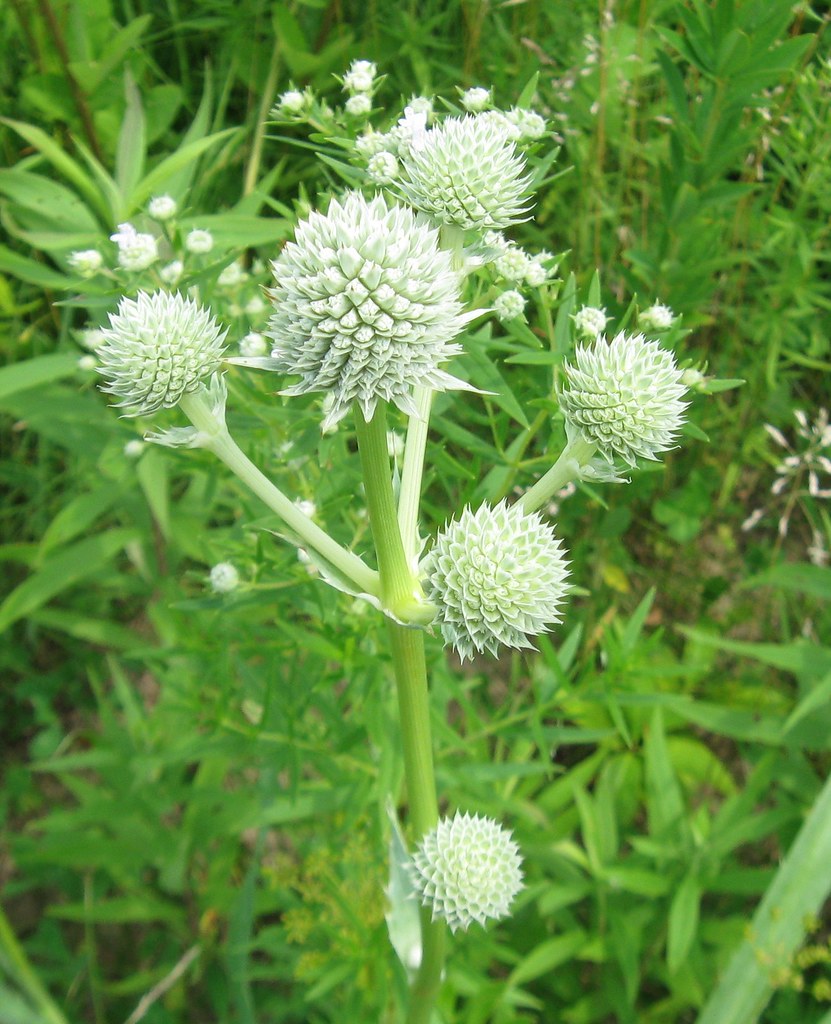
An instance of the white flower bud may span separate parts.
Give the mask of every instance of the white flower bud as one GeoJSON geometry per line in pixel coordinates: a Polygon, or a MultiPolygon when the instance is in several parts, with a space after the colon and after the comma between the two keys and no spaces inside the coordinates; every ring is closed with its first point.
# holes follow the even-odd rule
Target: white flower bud
{"type": "Polygon", "coordinates": [[[663,304],[657,303],[640,312],[638,316],[638,325],[645,330],[658,333],[668,330],[675,321],[675,317],[671,308],[663,304]]]}
{"type": "Polygon", "coordinates": [[[129,223],[118,224],[118,231],[110,236],[110,240],[116,243],[118,247],[118,264],[123,269],[136,272],[147,268],[158,259],[157,241],[152,235],[136,232],[135,228],[129,223]]]}
{"type": "Polygon", "coordinates": [[[209,231],[200,229],[193,229],[187,235],[185,241],[185,247],[187,251],[193,254],[207,254],[214,248],[214,240],[212,235],[209,231]]]}
{"type": "Polygon", "coordinates": [[[377,70],[375,63],[364,60],[357,60],[352,62],[350,68],[344,76],[343,81],[343,87],[345,91],[353,93],[365,93],[372,90],[377,70]]]}
{"type": "Polygon", "coordinates": [[[247,280],[249,275],[247,274],[239,260],[235,260],[222,270],[217,279],[217,283],[220,287],[227,288],[233,288],[247,280]]]}
{"type": "Polygon", "coordinates": [[[530,287],[539,287],[547,281],[550,275],[550,271],[546,267],[540,258],[537,256],[528,260],[525,270],[525,283],[530,287]]]}
{"type": "Polygon", "coordinates": [[[176,215],[178,208],[176,201],[170,195],[164,195],[153,197],[148,204],[147,211],[150,217],[158,221],[163,222],[171,219],[176,215]]]}
{"type": "Polygon", "coordinates": [[[143,453],[146,446],[146,442],[138,438],[134,438],[124,444],[123,453],[126,458],[133,460],[138,459],[143,453]]]}
{"type": "Polygon", "coordinates": [[[371,130],[356,138],[355,145],[357,151],[365,160],[369,160],[373,156],[378,153],[389,151],[393,148],[393,143],[388,133],[382,133],[371,130]]]}
{"type": "Polygon", "coordinates": [[[103,264],[103,256],[98,250],[92,249],[87,250],[74,251],[69,254],[68,261],[68,266],[82,277],[87,278],[94,276],[103,264]]]}
{"type": "Polygon", "coordinates": [[[521,866],[522,860],[511,833],[492,819],[457,812],[453,818],[444,818],[422,838],[413,857],[411,875],[415,889],[421,898],[422,904],[431,908],[433,920],[445,920],[453,932],[460,928],[466,930],[474,921],[484,925],[489,920],[499,920],[509,915],[512,902],[523,887],[521,866]]]}
{"type": "Polygon", "coordinates": [[[687,390],[681,380],[682,375],[672,353],[640,334],[631,336],[621,332],[610,343],[601,335],[591,347],[577,346],[574,365],[563,363],[564,382],[559,394],[560,404],[568,425],[587,441],[597,445],[598,454],[611,463],[617,455],[633,467],[639,458],[657,460],[657,454],[673,447],[687,404],[680,400],[687,390]]]}
{"type": "Polygon", "coordinates": [[[527,638],[547,631],[549,624],[560,622],[560,608],[567,591],[568,564],[559,541],[537,513],[526,513],[518,506],[508,506],[504,501],[492,508],[485,503],[474,513],[468,508],[439,532],[434,546],[424,561],[428,597],[439,606],[438,619],[445,642],[453,646],[463,660],[486,650],[495,656],[500,644],[515,648],[531,647],[527,638]]]}
{"type": "Polygon", "coordinates": [[[485,115],[450,118],[423,134],[420,145],[410,147],[404,157],[405,176],[399,186],[408,202],[443,223],[481,230],[505,227],[524,219],[528,209],[524,202],[531,180],[525,173],[525,163],[506,134],[485,115]]]}
{"type": "Polygon", "coordinates": [[[534,111],[523,108],[514,107],[504,115],[510,123],[516,126],[522,140],[536,140],[541,138],[545,135],[547,126],[544,118],[534,111]]]}
{"type": "Polygon", "coordinates": [[[491,90],[481,87],[475,87],[467,90],[462,94],[461,99],[462,106],[470,113],[478,113],[486,109],[491,103],[491,90]]]}
{"type": "Polygon", "coordinates": [[[519,282],[525,279],[531,261],[526,252],[518,246],[511,244],[505,248],[503,253],[496,258],[493,265],[498,274],[509,281],[519,282]]]}
{"type": "Polygon", "coordinates": [[[600,308],[588,306],[583,306],[572,318],[577,332],[580,337],[586,339],[595,339],[604,331],[609,319],[604,308],[600,308]]]}
{"type": "Polygon", "coordinates": [[[316,515],[317,511],[316,505],[313,501],[304,499],[297,499],[294,503],[295,507],[303,514],[311,519],[316,515]]]}
{"type": "Polygon", "coordinates": [[[239,345],[240,355],[247,358],[265,356],[268,350],[268,344],[265,338],[262,334],[255,332],[250,332],[241,339],[239,345]]]}
{"type": "Polygon", "coordinates": [[[93,371],[97,368],[98,364],[96,357],[91,354],[87,354],[80,357],[77,362],[77,365],[79,369],[85,372],[93,371]]]}
{"type": "Polygon", "coordinates": [[[266,305],[262,297],[258,294],[249,299],[244,308],[245,314],[250,317],[256,318],[266,310],[266,305]]]}
{"type": "Polygon", "coordinates": [[[210,572],[209,580],[212,588],[215,593],[222,594],[230,593],[238,587],[240,580],[238,571],[233,564],[226,562],[222,562],[213,566],[210,572]]]}
{"type": "Polygon", "coordinates": [[[349,115],[356,117],[364,117],[369,114],[372,108],[372,102],[370,96],[366,94],[360,93],[349,97],[345,104],[344,108],[349,115]]]}
{"type": "Polygon", "coordinates": [[[464,385],[437,367],[461,349],[451,342],[471,316],[462,314],[460,275],[451,270],[450,256],[438,247],[437,231],[406,207],[388,205],[380,195],[369,201],[355,191],[340,200],[333,200],[326,215],[314,212],[297,226],[296,241],[288,243],[272,266],[276,284],[270,293],[275,310],[266,333],[273,341],[273,369],[300,376],[302,381],[283,392],[290,395],[323,390],[334,395],[324,428],[342,417],[354,401],[369,420],[379,399],[393,402],[408,413],[415,411],[410,389],[420,383],[438,390],[464,385]]]}
{"type": "Polygon", "coordinates": [[[77,332],[77,338],[81,345],[89,350],[94,351],[105,341],[105,337],[102,331],[97,328],[92,329],[85,329],[77,332]]]}
{"type": "Polygon", "coordinates": [[[100,361],[99,371],[106,380],[102,390],[122,400],[117,404],[131,417],[175,406],[184,394],[193,391],[220,368],[225,333],[208,311],[177,294],[160,291],[149,295],[140,291],[135,299],[122,298],[116,314],[110,314],[110,328],[102,330],[106,341],[98,350],[100,361]]]}
{"type": "Polygon", "coordinates": [[[367,171],[372,180],[380,184],[388,184],[395,180],[399,174],[399,166],[398,162],[393,154],[388,152],[379,152],[370,158],[367,165],[367,171]]]}
{"type": "Polygon", "coordinates": [[[163,267],[159,272],[159,276],[163,283],[169,286],[177,284],[183,273],[184,267],[181,261],[176,260],[171,262],[163,267]]]}
{"type": "Polygon", "coordinates": [[[288,90],[279,97],[275,108],[275,112],[278,116],[289,117],[294,117],[298,116],[304,112],[307,106],[307,95],[297,90],[288,90]]]}
{"type": "Polygon", "coordinates": [[[413,96],[407,105],[412,111],[418,114],[423,114],[429,120],[433,114],[433,99],[423,96],[413,96]]]}
{"type": "Polygon", "coordinates": [[[493,308],[498,319],[502,322],[506,322],[516,318],[522,315],[526,304],[526,300],[522,294],[515,290],[509,290],[503,292],[494,299],[493,308]]]}

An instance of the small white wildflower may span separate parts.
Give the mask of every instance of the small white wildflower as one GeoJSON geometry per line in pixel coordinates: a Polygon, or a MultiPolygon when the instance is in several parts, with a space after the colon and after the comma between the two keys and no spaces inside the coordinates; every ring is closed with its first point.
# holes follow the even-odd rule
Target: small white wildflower
{"type": "Polygon", "coordinates": [[[157,240],[151,234],[140,233],[129,223],[118,224],[118,231],[109,237],[118,247],[118,263],[121,268],[130,271],[140,271],[146,269],[158,259],[157,240]]]}
{"type": "Polygon", "coordinates": [[[165,265],[159,272],[159,276],[163,283],[171,287],[178,283],[184,271],[184,266],[181,261],[175,260],[165,265]]]}
{"type": "Polygon", "coordinates": [[[98,366],[98,362],[95,356],[91,354],[87,354],[80,357],[77,362],[77,365],[80,370],[87,372],[95,370],[98,366]]]}
{"type": "Polygon", "coordinates": [[[551,273],[539,256],[535,256],[528,260],[525,271],[525,283],[530,287],[541,287],[549,278],[551,273]]]}
{"type": "Polygon", "coordinates": [[[547,631],[550,623],[560,622],[560,609],[567,591],[568,563],[561,545],[551,529],[537,513],[525,513],[518,505],[508,506],[504,501],[492,508],[485,503],[474,513],[467,507],[457,521],[453,520],[440,531],[423,565],[428,596],[439,607],[438,620],[445,643],[453,646],[463,660],[486,650],[495,656],[500,645],[516,648],[531,647],[527,638],[547,631]]]}
{"type": "Polygon", "coordinates": [[[187,235],[185,241],[185,247],[188,252],[199,255],[208,253],[214,248],[214,240],[212,235],[209,231],[201,229],[193,229],[187,235]]]}
{"type": "Polygon", "coordinates": [[[499,920],[509,915],[512,902],[523,887],[521,866],[522,858],[510,832],[491,819],[457,812],[453,818],[443,818],[421,840],[412,859],[411,878],[423,905],[431,908],[433,920],[445,920],[453,932],[460,928],[466,930],[474,921],[484,926],[488,920],[499,920]]]}
{"type": "Polygon", "coordinates": [[[671,308],[664,304],[656,303],[640,312],[638,316],[638,325],[646,330],[654,332],[660,332],[668,330],[675,321],[675,317],[671,308]]]}
{"type": "Polygon", "coordinates": [[[356,117],[364,117],[368,115],[372,108],[372,102],[370,96],[364,93],[359,93],[349,97],[344,106],[345,111],[350,115],[356,117]]]}
{"type": "Polygon", "coordinates": [[[707,377],[698,369],[694,367],[689,367],[682,372],[682,383],[691,390],[700,390],[707,381],[707,377]]]}
{"type": "Polygon", "coordinates": [[[415,412],[410,389],[420,383],[438,390],[464,385],[438,367],[460,350],[452,341],[473,314],[463,314],[460,298],[461,277],[451,269],[450,256],[438,247],[437,231],[406,207],[387,204],[381,195],[369,200],[355,191],[332,201],[326,215],[316,212],[298,224],[295,241],[288,243],[272,266],[275,282],[270,294],[275,308],[266,333],[274,342],[270,368],[302,377],[285,395],[321,391],[335,394],[324,427],[341,418],[355,401],[369,420],[379,399],[392,402],[407,413],[415,412]]]}
{"type": "Polygon", "coordinates": [[[516,126],[523,140],[538,140],[545,135],[547,128],[545,119],[533,110],[515,107],[505,113],[508,121],[516,126]]]}
{"type": "Polygon", "coordinates": [[[140,291],[135,299],[122,297],[116,314],[110,314],[110,327],[104,330],[105,342],[97,351],[101,361],[99,371],[106,380],[102,390],[122,400],[118,404],[130,417],[177,405],[183,394],[193,391],[220,368],[225,334],[209,312],[177,294],[160,291],[149,295],[140,291]]]}
{"type": "Polygon", "coordinates": [[[75,251],[71,252],[68,258],[68,264],[71,269],[78,273],[81,277],[86,278],[94,276],[103,265],[103,256],[98,250],[94,249],[75,251]]]}
{"type": "Polygon", "coordinates": [[[247,280],[249,276],[239,260],[235,260],[224,268],[218,276],[217,283],[220,287],[229,288],[235,287],[247,280]]]}
{"type": "Polygon", "coordinates": [[[411,110],[418,114],[424,114],[428,120],[433,116],[433,101],[430,97],[422,96],[413,96],[407,105],[411,110]]]}
{"type": "Polygon", "coordinates": [[[312,519],[316,515],[317,509],[316,505],[313,501],[304,499],[297,499],[294,503],[295,507],[304,515],[312,519]]]}
{"type": "Polygon", "coordinates": [[[255,318],[264,312],[267,308],[265,302],[261,296],[258,294],[249,299],[244,308],[245,314],[250,317],[255,318]]]}
{"type": "Polygon", "coordinates": [[[146,447],[146,442],[138,438],[134,438],[124,444],[123,452],[124,456],[131,460],[135,460],[141,456],[146,447]]]}
{"type": "Polygon", "coordinates": [[[240,341],[239,346],[240,355],[247,358],[265,356],[268,351],[268,344],[266,339],[262,334],[255,332],[250,332],[243,337],[240,341]]]}
{"type": "Polygon", "coordinates": [[[465,91],[461,97],[461,105],[470,113],[478,113],[486,109],[491,104],[491,90],[481,87],[474,87],[465,91]]]}
{"type": "Polygon", "coordinates": [[[77,338],[82,346],[92,351],[96,350],[106,340],[103,331],[98,328],[92,329],[85,329],[77,332],[77,338]]]}
{"type": "Polygon", "coordinates": [[[504,227],[524,219],[528,209],[525,202],[530,182],[523,159],[505,134],[485,119],[487,114],[447,119],[431,130],[424,132],[419,145],[411,147],[404,156],[404,175],[399,187],[409,203],[443,223],[456,225],[465,229],[485,230],[504,227]]]}
{"type": "Polygon", "coordinates": [[[306,109],[308,105],[308,95],[294,89],[285,92],[279,97],[273,112],[278,116],[287,117],[296,117],[302,114],[306,109]]]}
{"type": "Polygon", "coordinates": [[[366,93],[372,90],[377,70],[375,63],[364,60],[355,60],[343,78],[343,87],[345,91],[352,93],[366,93]]]}
{"type": "Polygon", "coordinates": [[[609,320],[605,308],[601,308],[589,306],[584,306],[572,317],[577,334],[583,339],[594,339],[603,333],[609,320]]]}
{"type": "Polygon", "coordinates": [[[510,244],[501,255],[496,258],[493,265],[498,274],[510,282],[522,282],[526,277],[531,260],[526,252],[518,246],[510,244]]]}
{"type": "Polygon", "coordinates": [[[621,332],[609,342],[601,334],[591,347],[578,346],[575,353],[575,364],[563,363],[563,385],[559,393],[560,404],[568,425],[589,442],[597,445],[598,454],[611,463],[617,455],[633,467],[639,458],[656,460],[659,453],[672,448],[683,420],[687,403],[680,400],[687,390],[681,382],[681,375],[672,353],[640,334],[631,336],[621,332]]]}
{"type": "Polygon", "coordinates": [[[493,309],[498,319],[502,322],[506,322],[516,318],[522,315],[526,304],[526,300],[522,294],[515,290],[507,290],[498,295],[493,303],[493,309]]]}
{"type": "Polygon", "coordinates": [[[157,221],[162,222],[172,219],[176,214],[178,210],[178,206],[174,198],[166,194],[161,196],[153,197],[148,204],[147,211],[150,217],[157,221]]]}
{"type": "Polygon", "coordinates": [[[214,592],[220,594],[225,594],[233,591],[238,587],[240,580],[239,573],[233,564],[226,562],[222,562],[215,565],[211,568],[209,578],[210,584],[214,592]]]}
{"type": "Polygon", "coordinates": [[[388,184],[395,180],[399,174],[399,165],[397,160],[394,155],[388,152],[379,152],[370,158],[367,165],[367,171],[372,180],[379,184],[388,184]]]}

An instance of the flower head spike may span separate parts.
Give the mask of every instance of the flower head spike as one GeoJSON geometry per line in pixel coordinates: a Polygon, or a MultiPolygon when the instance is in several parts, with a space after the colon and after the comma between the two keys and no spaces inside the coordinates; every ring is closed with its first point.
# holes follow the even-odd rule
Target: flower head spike
{"type": "Polygon", "coordinates": [[[492,508],[485,503],[474,513],[467,507],[458,520],[450,522],[439,534],[424,563],[428,596],[439,608],[438,619],[445,642],[454,647],[463,660],[486,650],[495,655],[500,644],[516,648],[531,647],[527,638],[547,631],[549,624],[560,621],[560,608],[567,591],[568,561],[552,530],[537,513],[525,513],[518,505],[508,506],[504,501],[492,508]]]}
{"type": "Polygon", "coordinates": [[[413,857],[411,878],[424,906],[431,907],[433,920],[444,919],[454,933],[459,928],[465,930],[475,921],[483,925],[490,919],[498,920],[509,915],[511,903],[522,888],[521,856],[510,832],[490,818],[456,813],[453,818],[442,818],[433,830],[423,837],[413,857]]]}
{"type": "Polygon", "coordinates": [[[107,380],[102,390],[119,398],[126,415],[136,416],[175,406],[184,394],[195,390],[220,367],[225,333],[209,312],[181,295],[161,292],[150,294],[139,292],[135,299],[122,298],[116,314],[110,314],[110,327],[102,331],[105,341],[96,351],[100,361],[99,371],[107,380]]]}
{"type": "Polygon", "coordinates": [[[631,336],[621,332],[610,342],[602,335],[589,347],[577,346],[574,365],[564,363],[564,384],[558,397],[569,429],[578,431],[586,441],[596,444],[599,455],[611,462],[618,456],[631,466],[635,466],[638,458],[656,460],[659,453],[673,447],[687,404],[680,400],[687,390],[672,353],[641,334],[631,336]]]}
{"type": "Polygon", "coordinates": [[[505,129],[486,114],[457,118],[449,118],[425,133],[418,147],[412,147],[405,155],[405,176],[400,185],[403,195],[411,205],[429,214],[441,223],[456,225],[464,229],[484,230],[502,228],[525,219],[528,209],[525,201],[530,182],[523,159],[517,152],[505,129]]]}
{"type": "Polygon", "coordinates": [[[381,195],[369,200],[355,191],[331,203],[327,215],[314,212],[297,226],[296,241],[288,243],[272,266],[276,285],[269,293],[275,308],[266,333],[273,341],[272,358],[248,364],[301,376],[301,380],[283,393],[327,392],[333,395],[323,429],[337,422],[355,401],[369,420],[379,399],[391,402],[408,413],[414,410],[411,387],[423,384],[438,390],[467,386],[439,368],[439,364],[461,351],[459,345],[450,343],[474,314],[463,314],[460,299],[461,277],[451,269],[450,255],[439,249],[437,231],[406,207],[387,204],[381,195]]]}

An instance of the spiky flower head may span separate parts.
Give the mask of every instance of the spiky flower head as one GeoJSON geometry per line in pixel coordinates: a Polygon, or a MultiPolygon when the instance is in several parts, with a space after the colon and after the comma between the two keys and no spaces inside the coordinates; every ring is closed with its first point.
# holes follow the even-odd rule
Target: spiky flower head
{"type": "Polygon", "coordinates": [[[423,384],[438,390],[466,386],[439,368],[439,364],[462,350],[452,340],[474,314],[462,314],[460,275],[452,270],[450,255],[439,249],[437,232],[426,220],[400,205],[388,205],[381,195],[369,200],[353,191],[340,200],[333,200],[326,215],[314,212],[297,226],[296,241],[288,243],[272,266],[276,285],[269,293],[275,309],[265,333],[273,340],[272,358],[248,364],[301,376],[301,381],[285,391],[286,395],[322,391],[334,395],[323,429],[338,421],[356,401],[367,419],[371,418],[378,400],[390,401],[408,413],[415,411],[410,388],[423,384]]]}
{"type": "Polygon", "coordinates": [[[564,383],[559,394],[560,404],[568,426],[597,447],[598,454],[611,463],[618,456],[631,466],[635,466],[638,458],[657,460],[657,454],[673,447],[687,404],[680,400],[687,390],[672,353],[641,334],[631,335],[621,332],[609,341],[602,335],[590,346],[577,346],[574,365],[563,363],[564,383]]]}
{"type": "Polygon", "coordinates": [[[443,223],[470,229],[484,230],[502,228],[525,219],[528,208],[525,203],[530,177],[526,175],[524,160],[517,152],[505,129],[486,114],[447,119],[425,133],[417,147],[412,147],[404,154],[405,174],[400,187],[408,202],[443,223]]]}
{"type": "Polygon", "coordinates": [[[511,833],[490,818],[456,813],[453,818],[442,818],[435,828],[424,836],[418,846],[412,860],[411,877],[423,905],[431,907],[433,920],[445,920],[453,932],[460,928],[465,930],[475,921],[483,925],[489,920],[499,920],[509,915],[511,903],[523,887],[521,866],[522,860],[511,833]]]}
{"type": "Polygon", "coordinates": [[[184,394],[195,390],[220,367],[225,334],[209,311],[180,295],[160,291],[152,294],[139,292],[135,299],[122,297],[116,314],[110,314],[110,327],[103,329],[104,343],[96,350],[100,361],[98,370],[107,380],[102,390],[121,399],[117,404],[128,416],[136,416],[175,406],[184,394]]]}
{"type": "Polygon", "coordinates": [[[526,300],[522,294],[516,290],[507,290],[499,294],[494,300],[493,307],[497,317],[502,322],[506,322],[516,318],[522,315],[526,304],[526,300]]]}
{"type": "Polygon", "coordinates": [[[445,642],[455,648],[463,660],[486,650],[495,656],[500,644],[515,648],[531,647],[527,638],[547,631],[549,624],[560,621],[560,609],[567,591],[568,563],[561,545],[551,529],[537,513],[526,513],[517,505],[509,506],[503,501],[494,507],[484,504],[475,513],[467,507],[458,520],[451,521],[438,535],[434,546],[424,563],[428,596],[439,607],[438,620],[445,642]]]}

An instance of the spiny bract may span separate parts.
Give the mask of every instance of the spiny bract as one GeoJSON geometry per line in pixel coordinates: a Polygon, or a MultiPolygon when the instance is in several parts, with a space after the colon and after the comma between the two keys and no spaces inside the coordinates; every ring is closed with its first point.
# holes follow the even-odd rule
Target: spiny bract
{"type": "Polygon", "coordinates": [[[464,229],[484,230],[502,228],[525,219],[529,208],[524,204],[531,179],[525,173],[525,162],[518,153],[506,130],[485,114],[456,118],[449,118],[425,133],[417,147],[412,147],[405,155],[404,165],[405,175],[399,186],[407,202],[445,224],[456,225],[464,229]]]}
{"type": "Polygon", "coordinates": [[[220,367],[226,333],[207,310],[181,295],[160,291],[152,294],[139,292],[135,299],[122,297],[117,313],[110,315],[110,327],[102,330],[105,341],[96,351],[100,361],[99,371],[107,380],[102,390],[122,400],[116,404],[128,415],[136,416],[175,406],[184,394],[195,390],[220,367]]]}
{"type": "Polygon", "coordinates": [[[269,294],[275,308],[266,333],[273,341],[272,359],[250,364],[301,376],[301,381],[283,392],[290,395],[322,390],[334,396],[324,429],[338,421],[355,401],[369,420],[379,399],[392,402],[408,414],[415,411],[410,389],[419,384],[439,390],[467,386],[437,367],[462,349],[451,342],[473,314],[463,314],[460,299],[461,277],[451,269],[450,255],[439,249],[437,232],[426,220],[403,206],[387,204],[381,195],[369,200],[355,191],[340,200],[333,200],[326,215],[315,212],[297,226],[296,241],[288,243],[272,266],[276,284],[269,294]]]}
{"type": "Polygon", "coordinates": [[[609,342],[602,334],[592,346],[578,346],[575,353],[575,365],[563,364],[564,384],[558,394],[566,422],[589,442],[597,445],[598,453],[610,463],[618,456],[633,467],[638,458],[657,460],[657,454],[672,448],[688,404],[679,400],[687,391],[672,353],[640,334],[630,335],[620,332],[609,342]]]}
{"type": "Polygon", "coordinates": [[[484,503],[475,513],[467,507],[458,520],[451,521],[439,534],[424,563],[430,599],[439,606],[438,620],[445,641],[454,647],[463,660],[486,650],[495,655],[500,644],[516,648],[530,647],[527,637],[547,631],[549,624],[560,621],[560,607],[567,591],[568,563],[551,527],[536,513],[524,513],[519,506],[509,506],[503,501],[493,508],[484,503]]]}
{"type": "Polygon", "coordinates": [[[458,813],[453,817],[441,819],[433,830],[423,837],[413,857],[411,871],[413,883],[424,905],[431,907],[433,920],[444,919],[454,933],[459,928],[467,929],[474,920],[483,925],[489,919],[498,920],[508,915],[512,901],[522,888],[521,858],[511,833],[490,818],[458,813]]]}

